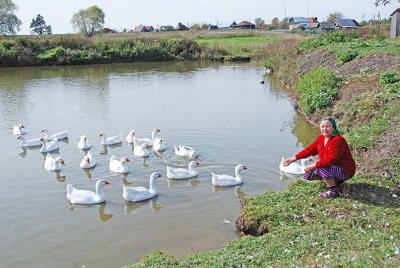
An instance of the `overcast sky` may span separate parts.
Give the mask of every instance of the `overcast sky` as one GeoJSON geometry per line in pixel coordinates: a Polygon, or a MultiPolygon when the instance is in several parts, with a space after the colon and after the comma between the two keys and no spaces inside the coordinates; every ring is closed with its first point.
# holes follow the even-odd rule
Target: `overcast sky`
{"type": "Polygon", "coordinates": [[[400,6],[397,0],[393,0],[391,5],[375,7],[372,0],[336,0],[332,1],[324,0],[220,0],[147,0],[143,1],[131,0],[24,0],[12,0],[19,8],[16,14],[23,23],[19,34],[30,34],[30,22],[39,14],[43,16],[47,24],[52,26],[53,34],[69,33],[73,32],[70,21],[73,14],[80,10],[95,5],[99,6],[105,14],[105,22],[104,27],[120,30],[125,28],[130,29],[139,24],[156,26],[167,25],[175,26],[179,21],[185,24],[202,23],[208,23],[226,25],[235,20],[237,23],[243,20],[248,20],[252,22],[259,17],[269,24],[274,17],[281,19],[285,16],[285,11],[287,17],[294,16],[314,16],[321,20],[327,17],[329,13],[335,11],[343,13],[345,17],[359,20],[372,18],[380,13],[381,18],[388,18],[391,12],[400,6]]]}

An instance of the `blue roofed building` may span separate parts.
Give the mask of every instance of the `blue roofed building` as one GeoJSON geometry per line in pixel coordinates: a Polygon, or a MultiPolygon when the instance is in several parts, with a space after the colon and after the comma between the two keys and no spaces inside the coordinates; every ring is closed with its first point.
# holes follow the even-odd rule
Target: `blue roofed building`
{"type": "Polygon", "coordinates": [[[299,28],[299,27],[304,29],[308,27],[308,25],[310,22],[307,18],[303,17],[290,17],[288,21],[289,25],[289,30],[293,30],[299,28]]]}
{"type": "Polygon", "coordinates": [[[350,29],[359,28],[359,27],[358,23],[354,20],[350,19],[335,19],[333,23],[334,23],[335,27],[335,28],[340,29],[350,29]]]}

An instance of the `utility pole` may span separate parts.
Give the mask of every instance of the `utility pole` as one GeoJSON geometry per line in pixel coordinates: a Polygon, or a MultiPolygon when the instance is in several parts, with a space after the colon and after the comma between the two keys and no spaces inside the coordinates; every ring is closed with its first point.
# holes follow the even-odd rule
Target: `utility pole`
{"type": "Polygon", "coordinates": [[[286,9],[285,0],[283,1],[284,5],[284,18],[286,18],[286,9]]]}

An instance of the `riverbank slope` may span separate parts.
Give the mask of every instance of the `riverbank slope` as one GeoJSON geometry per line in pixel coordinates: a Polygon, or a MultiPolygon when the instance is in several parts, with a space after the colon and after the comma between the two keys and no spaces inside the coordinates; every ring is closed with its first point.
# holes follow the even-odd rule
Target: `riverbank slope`
{"type": "Polygon", "coordinates": [[[292,94],[296,107],[312,122],[317,123],[320,117],[329,113],[337,119],[338,127],[349,142],[358,167],[357,173],[351,180],[340,186],[341,196],[335,199],[321,199],[318,194],[326,189],[322,182],[297,181],[291,184],[285,192],[268,192],[256,197],[243,199],[241,213],[236,223],[238,230],[251,235],[229,243],[219,250],[194,254],[178,260],[166,253],[157,251],[145,256],[140,262],[128,267],[284,267],[289,266],[312,267],[400,267],[400,132],[398,128],[400,121],[400,40],[389,40],[375,32],[340,32],[304,41],[287,41],[270,44],[266,54],[266,66],[272,68],[275,74],[292,94]]]}

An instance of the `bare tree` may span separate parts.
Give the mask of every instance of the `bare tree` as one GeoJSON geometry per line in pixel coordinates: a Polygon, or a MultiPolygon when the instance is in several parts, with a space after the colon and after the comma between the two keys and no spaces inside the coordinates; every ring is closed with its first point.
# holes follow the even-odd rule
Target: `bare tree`
{"type": "Polygon", "coordinates": [[[262,24],[264,24],[265,21],[261,18],[256,18],[255,20],[256,28],[260,28],[262,24]]]}
{"type": "MultiPolygon", "coordinates": [[[[381,5],[386,5],[391,3],[391,0],[375,0],[375,4],[376,6],[381,5]]],[[[400,3],[400,0],[397,1],[400,3]]]]}
{"type": "Polygon", "coordinates": [[[326,22],[330,23],[334,22],[335,19],[343,19],[344,17],[343,13],[339,12],[333,12],[329,14],[326,20],[326,22]]]}

